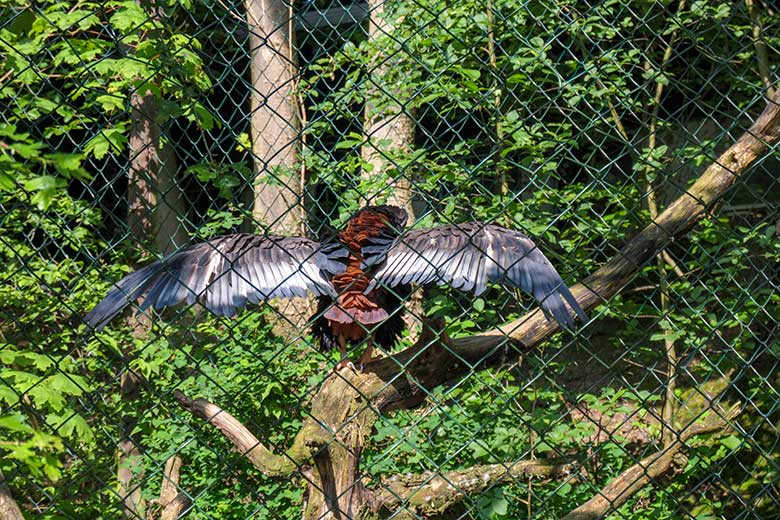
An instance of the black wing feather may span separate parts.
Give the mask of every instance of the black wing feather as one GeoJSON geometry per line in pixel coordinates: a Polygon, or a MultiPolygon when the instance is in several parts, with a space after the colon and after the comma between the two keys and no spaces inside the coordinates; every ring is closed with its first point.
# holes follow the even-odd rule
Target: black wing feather
{"type": "Polygon", "coordinates": [[[565,301],[584,323],[588,318],[553,266],[531,239],[519,232],[491,224],[473,222],[461,225],[447,225],[410,232],[395,241],[384,256],[383,260],[366,292],[370,291],[378,284],[390,287],[411,283],[420,284],[436,283],[440,285],[447,284],[464,291],[473,291],[476,296],[485,291],[488,282],[495,282],[521,289],[533,295],[548,318],[552,317],[563,326],[569,328],[574,327],[574,321],[566,306],[565,301]]]}
{"type": "Polygon", "coordinates": [[[301,237],[260,236],[245,234],[236,234],[221,237],[186,248],[130,274],[117,283],[108,294],[84,319],[89,327],[100,330],[130,303],[142,297],[141,310],[151,307],[157,310],[185,302],[191,304],[200,299],[210,311],[220,315],[231,315],[249,302],[254,303],[274,297],[304,296],[308,290],[317,295],[336,296],[328,274],[338,274],[346,269],[342,259],[347,257],[341,247],[330,244],[322,247],[316,242],[301,237]]]}

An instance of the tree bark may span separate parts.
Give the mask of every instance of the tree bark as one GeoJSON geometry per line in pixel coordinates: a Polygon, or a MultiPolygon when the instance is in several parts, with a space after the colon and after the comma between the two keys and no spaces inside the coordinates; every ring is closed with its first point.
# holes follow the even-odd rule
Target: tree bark
{"type": "MultiPolygon", "coordinates": [[[[187,231],[182,221],[186,213],[183,193],[176,180],[176,158],[172,148],[163,144],[160,122],[160,103],[149,84],[160,78],[143,78],[130,97],[130,110],[131,126],[128,138],[129,157],[128,180],[128,209],[127,222],[131,235],[136,243],[153,245],[161,254],[169,254],[185,245],[187,241],[187,231]]],[[[137,458],[140,454],[139,446],[131,433],[137,422],[133,415],[126,415],[121,418],[121,435],[117,451],[117,476],[118,492],[123,504],[124,513],[127,518],[142,517],[145,506],[139,483],[137,458]]],[[[120,395],[123,401],[137,402],[140,394],[140,377],[126,366],[122,367],[120,395]]],[[[150,326],[148,315],[129,318],[128,322],[133,329],[135,337],[146,337],[150,326]]],[[[161,23],[163,14],[154,0],[137,0],[157,23],[161,23]]],[[[124,353],[126,359],[131,358],[131,352],[127,349],[124,353]]]]}
{"type": "MultiPolygon", "coordinates": [[[[381,482],[370,481],[370,474],[359,471],[361,454],[379,415],[395,409],[406,409],[421,405],[436,386],[455,384],[470,372],[507,363],[541,343],[559,328],[556,322],[547,321],[538,309],[517,320],[484,333],[451,341],[438,327],[426,327],[416,345],[399,353],[367,365],[362,373],[343,368],[326,380],[312,402],[311,410],[289,451],[283,457],[290,458],[283,474],[290,474],[297,469],[306,479],[308,491],[303,519],[374,518],[387,511],[387,493],[400,483],[398,479],[381,482]]],[[[613,258],[572,291],[583,310],[592,310],[622,290],[639,270],[675,239],[688,233],[697,222],[713,211],[723,195],[752,164],[780,140],[780,94],[775,94],[754,124],[706,170],[694,184],[633,239],[613,258]]],[[[634,492],[623,485],[636,476],[636,487],[646,485],[648,476],[668,468],[666,453],[679,449],[689,436],[708,431],[694,425],[686,428],[677,444],[632,468],[607,491],[634,492]]],[[[465,495],[448,485],[423,486],[431,500],[441,499],[448,507],[465,495]]],[[[511,476],[511,467],[529,470],[531,462],[506,464],[507,471],[487,471],[489,483],[511,476]]],[[[446,475],[462,482],[467,492],[472,468],[446,475]]],[[[266,450],[255,464],[262,468],[280,457],[266,450]]],[[[403,506],[415,513],[427,510],[411,507],[411,493],[403,506]]],[[[252,448],[260,443],[249,439],[252,448]]],[[[733,417],[734,409],[725,416],[733,417]]],[[[205,413],[215,418],[217,413],[205,413]]]]}
{"type": "Polygon", "coordinates": [[[187,241],[187,232],[181,220],[186,214],[183,194],[176,181],[176,165],[175,156],[171,147],[163,146],[159,122],[159,104],[155,95],[146,86],[142,85],[131,95],[131,129],[128,139],[130,154],[128,188],[128,224],[132,237],[139,243],[145,244],[151,241],[158,251],[164,254],[168,254],[185,245],[187,241]]]}
{"type": "Polygon", "coordinates": [[[9,487],[6,483],[3,473],[0,470],[0,519],[5,520],[24,520],[24,518],[19,507],[14,498],[9,487]]]}
{"type": "Polygon", "coordinates": [[[299,113],[295,93],[298,62],[292,32],[292,4],[284,0],[245,0],[248,26],[251,62],[250,123],[250,135],[254,164],[254,189],[253,216],[256,221],[263,224],[272,233],[284,235],[304,235],[305,214],[303,207],[303,185],[300,173],[298,153],[301,133],[299,113]]]}
{"type": "Polygon", "coordinates": [[[392,178],[391,184],[382,186],[377,190],[361,193],[370,205],[379,201],[406,209],[410,217],[409,224],[414,223],[415,215],[411,185],[411,173],[408,166],[399,166],[398,159],[410,153],[414,142],[415,126],[408,109],[403,103],[409,96],[402,91],[398,79],[401,75],[398,49],[391,39],[384,46],[381,42],[394,31],[385,9],[386,0],[368,0],[369,11],[368,34],[369,43],[383,49],[375,55],[376,66],[369,70],[364,109],[364,134],[367,142],[362,146],[361,154],[365,165],[363,175],[365,180],[377,175],[392,178]]]}
{"type": "MultiPolygon", "coordinates": [[[[376,66],[369,70],[365,97],[364,120],[364,133],[366,141],[361,150],[364,165],[361,195],[368,205],[382,203],[404,208],[409,216],[407,225],[412,225],[416,219],[412,186],[412,172],[408,164],[398,164],[399,159],[410,154],[413,146],[415,134],[415,122],[409,110],[403,103],[409,96],[401,90],[397,80],[402,74],[400,70],[399,51],[389,37],[393,32],[393,25],[385,10],[386,0],[368,0],[368,44],[384,50],[374,53],[376,66]],[[377,176],[388,181],[375,188],[377,183],[370,180],[377,176]],[[387,45],[381,44],[386,39],[387,45]]],[[[404,321],[411,339],[416,340],[421,325],[422,309],[422,289],[414,291],[405,305],[404,321]]]]}
{"type": "MultiPolygon", "coordinates": [[[[251,60],[250,123],[250,136],[254,167],[252,213],[254,224],[261,224],[266,232],[281,235],[306,236],[306,213],[304,201],[304,174],[299,159],[299,151],[302,134],[299,99],[295,92],[298,72],[298,62],[294,39],[292,12],[292,0],[245,0],[251,60]]],[[[314,309],[313,301],[305,298],[295,298],[288,300],[275,301],[273,305],[279,316],[274,325],[274,332],[286,337],[291,329],[299,329],[305,325],[314,309]]]]}

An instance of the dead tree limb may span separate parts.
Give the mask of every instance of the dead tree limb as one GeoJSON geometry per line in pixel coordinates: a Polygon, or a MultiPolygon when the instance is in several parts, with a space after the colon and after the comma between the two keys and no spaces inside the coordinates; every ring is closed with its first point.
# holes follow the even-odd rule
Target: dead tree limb
{"type": "Polygon", "coordinates": [[[489,487],[519,479],[525,480],[529,477],[543,479],[568,476],[576,471],[574,464],[566,462],[554,462],[533,460],[474,466],[466,469],[440,473],[427,472],[420,475],[397,475],[383,481],[381,489],[377,491],[374,505],[372,509],[376,512],[383,510],[394,511],[403,506],[418,515],[431,515],[443,512],[453,505],[462,501],[467,497],[481,492],[489,487]]]}
{"type": "Polygon", "coordinates": [[[204,420],[219,430],[233,445],[235,450],[246,457],[256,468],[268,476],[289,476],[296,472],[300,464],[309,459],[311,454],[308,448],[313,442],[310,437],[302,435],[297,436],[302,443],[295,445],[283,455],[276,454],[264,446],[241,422],[218,406],[204,399],[190,399],[177,389],[173,394],[180,406],[195,416],[204,420]]]}
{"type": "Polygon", "coordinates": [[[169,458],[166,462],[163,474],[159,499],[161,504],[165,505],[174,500],[178,492],[177,486],[178,487],[180,476],[180,470],[182,462],[181,458],[177,456],[174,456],[169,458]]]}
{"type": "Polygon", "coordinates": [[[663,449],[643,459],[622,473],[603,488],[592,498],[566,515],[562,520],[589,520],[603,517],[607,514],[621,505],[642,488],[665,473],[671,468],[675,455],[682,449],[686,447],[686,442],[694,436],[721,431],[729,426],[729,422],[739,414],[740,404],[735,404],[722,415],[713,413],[700,422],[691,424],[676,435],[674,439],[663,449]]]}
{"type": "Polygon", "coordinates": [[[172,456],[166,462],[162,478],[160,494],[159,499],[150,501],[150,507],[147,516],[148,520],[174,520],[181,517],[182,513],[192,504],[191,499],[187,493],[179,491],[180,470],[182,462],[181,458],[177,456],[172,456]]]}

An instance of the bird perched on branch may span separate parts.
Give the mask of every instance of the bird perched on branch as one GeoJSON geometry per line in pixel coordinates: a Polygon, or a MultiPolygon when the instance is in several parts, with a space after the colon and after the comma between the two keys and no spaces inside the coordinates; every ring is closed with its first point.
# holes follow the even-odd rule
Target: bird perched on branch
{"type": "Polygon", "coordinates": [[[236,234],[223,236],[185,248],[130,274],[115,285],[104,299],[84,318],[88,326],[99,330],[133,301],[141,299],[139,308],[157,310],[185,302],[190,305],[199,302],[216,315],[232,316],[241,307],[280,297],[306,296],[309,291],[319,298],[318,312],[313,318],[313,330],[323,349],[340,348],[343,366],[347,361],[347,344],[367,342],[360,364],[371,362],[374,342],[389,350],[403,331],[403,296],[408,295],[410,285],[446,284],[456,289],[481,294],[490,282],[521,288],[535,297],[548,319],[553,318],[563,327],[572,328],[574,321],[566,304],[585,322],[587,317],[551,263],[528,237],[517,231],[478,222],[445,225],[403,233],[408,215],[403,209],[391,206],[371,206],[355,213],[335,240],[320,243],[306,238],[268,235],[236,234]]]}

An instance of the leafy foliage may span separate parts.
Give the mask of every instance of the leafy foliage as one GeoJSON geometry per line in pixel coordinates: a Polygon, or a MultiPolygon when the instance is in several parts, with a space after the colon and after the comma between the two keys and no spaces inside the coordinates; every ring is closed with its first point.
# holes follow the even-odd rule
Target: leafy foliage
{"type": "MultiPolygon", "coordinates": [[[[45,1],[34,4],[5,0],[0,24],[0,259],[0,469],[27,514],[53,518],[118,517],[116,450],[122,436],[131,435],[143,449],[134,470],[147,501],[157,497],[164,460],[176,453],[186,460],[180,485],[193,496],[195,518],[298,518],[304,497],[302,479],[281,482],[261,475],[212,428],[180,411],[171,394],[176,390],[218,402],[278,452],[288,446],[335,358],[318,352],[307,332],[279,335],[270,306],[247,310],[234,319],[215,318],[197,308],[169,310],[141,335],[131,320],[118,320],[100,334],[85,330],[79,319],[116,281],[153,254],[127,240],[126,199],[133,96],[149,92],[161,108],[155,118],[180,162],[179,181],[191,203],[182,218],[198,240],[242,227],[241,205],[252,168],[246,123],[246,39],[240,2],[45,1]],[[141,399],[127,399],[119,382],[132,373],[141,381],[141,399]]],[[[752,35],[757,21],[742,3],[649,1],[588,3],[504,0],[455,2],[388,2],[383,15],[391,30],[370,39],[360,29],[340,35],[312,33],[301,46],[301,76],[294,94],[303,100],[306,118],[301,156],[306,173],[311,226],[318,230],[340,224],[371,195],[373,203],[386,200],[393,180],[408,177],[422,202],[417,226],[482,219],[524,230],[534,237],[569,282],[578,281],[614,255],[632,235],[652,221],[647,196],[652,190],[661,209],[678,195],[754,115],[761,82],[752,35]],[[399,107],[415,121],[416,138],[406,151],[363,135],[367,104],[376,117],[399,107]],[[378,147],[393,167],[371,173],[361,147],[378,147]]],[[[677,349],[675,426],[686,425],[710,402],[743,402],[743,413],[732,433],[698,440],[669,476],[644,489],[614,513],[614,518],[758,518],[774,512],[778,474],[778,342],[780,239],[776,156],[758,165],[725,200],[723,211],[667,250],[683,274],[667,263],[647,265],[622,293],[596,310],[592,324],[575,335],[559,333],[542,349],[497,370],[476,371],[453,387],[431,388],[424,407],[381,416],[362,462],[369,488],[388,475],[449,470],[535,458],[580,460],[588,478],[513,481],[467,498],[461,506],[465,518],[560,518],[640,458],[658,449],[668,373],[665,344],[677,349]]],[[[426,294],[424,312],[443,319],[451,337],[471,334],[521,316],[531,305],[529,298],[493,286],[479,299],[444,289],[426,294]]],[[[762,7],[757,16],[770,53],[780,47],[777,21],[762,7]]]]}

